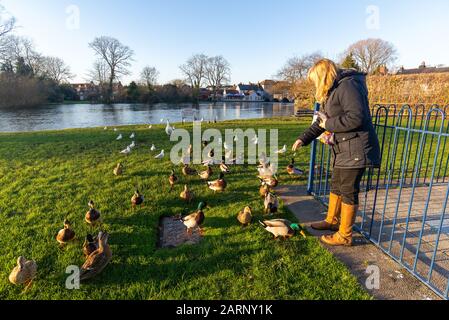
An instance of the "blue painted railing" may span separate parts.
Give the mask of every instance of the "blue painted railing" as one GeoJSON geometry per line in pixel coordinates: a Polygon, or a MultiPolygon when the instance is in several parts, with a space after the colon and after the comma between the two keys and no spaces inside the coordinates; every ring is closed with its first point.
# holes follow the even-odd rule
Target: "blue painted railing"
{"type": "MultiPolygon", "coordinates": [[[[376,105],[371,108],[374,125],[381,145],[382,163],[381,168],[368,170],[362,182],[362,191],[358,217],[355,228],[368,239],[412,274],[445,299],[449,298],[449,151],[448,145],[449,133],[449,123],[446,112],[449,106],[441,107],[436,105],[429,107],[422,105],[412,106],[376,105]]],[[[332,153],[329,147],[316,140],[312,145],[308,192],[327,205],[332,173],[331,162],[332,153]]]]}

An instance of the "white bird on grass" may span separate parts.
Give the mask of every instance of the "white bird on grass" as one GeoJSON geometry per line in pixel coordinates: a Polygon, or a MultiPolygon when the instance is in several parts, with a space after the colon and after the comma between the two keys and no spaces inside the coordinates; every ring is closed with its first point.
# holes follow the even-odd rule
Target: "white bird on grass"
{"type": "Polygon", "coordinates": [[[168,136],[171,136],[174,130],[174,128],[170,126],[170,124],[168,120],[167,121],[167,125],[165,131],[168,136]]]}
{"type": "Polygon", "coordinates": [[[260,166],[262,166],[262,167],[269,164],[270,163],[270,159],[268,158],[264,152],[263,151],[260,155],[259,160],[260,166]]]}
{"type": "Polygon", "coordinates": [[[126,155],[130,153],[131,153],[131,149],[128,145],[128,147],[120,152],[122,154],[126,154],[126,155]]]}
{"type": "Polygon", "coordinates": [[[258,145],[259,143],[259,139],[256,135],[256,137],[254,141],[254,145],[258,145]]]}
{"type": "Polygon", "coordinates": [[[108,130],[108,128],[106,127],[104,127],[104,130],[108,130]]]}
{"type": "Polygon", "coordinates": [[[154,144],[152,145],[150,150],[153,151],[157,150],[156,149],[155,145],[154,144]]]}
{"type": "Polygon", "coordinates": [[[131,148],[131,149],[136,147],[135,141],[132,141],[131,145],[128,146],[131,148]]]}
{"type": "Polygon", "coordinates": [[[117,132],[118,131],[117,128],[114,128],[114,132],[117,132]]]}
{"type": "Polygon", "coordinates": [[[123,139],[123,135],[121,133],[117,138],[116,140],[122,140],[123,139]]]}
{"type": "Polygon", "coordinates": [[[270,178],[274,176],[276,172],[276,171],[273,165],[268,166],[266,163],[263,167],[257,169],[261,178],[270,178]]]}
{"type": "Polygon", "coordinates": [[[135,133],[133,133],[130,135],[130,139],[134,139],[135,137],[135,133]]]}
{"type": "Polygon", "coordinates": [[[149,125],[148,128],[151,129],[152,129],[152,125],[149,125]]]}
{"type": "Polygon", "coordinates": [[[225,153],[225,159],[227,160],[231,160],[231,159],[233,155],[233,150],[227,150],[225,153]]]}
{"type": "Polygon", "coordinates": [[[281,149],[275,152],[278,154],[286,154],[287,150],[287,145],[283,145],[285,146],[281,149]]]}
{"type": "Polygon", "coordinates": [[[160,154],[156,156],[155,155],[155,159],[159,159],[159,160],[164,158],[165,156],[164,150],[162,150],[160,154]]]}

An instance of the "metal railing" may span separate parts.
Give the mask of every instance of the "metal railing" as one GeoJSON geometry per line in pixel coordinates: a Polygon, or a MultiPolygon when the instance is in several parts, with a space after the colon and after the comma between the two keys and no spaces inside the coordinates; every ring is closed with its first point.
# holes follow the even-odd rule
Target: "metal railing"
{"type": "MultiPolygon", "coordinates": [[[[362,181],[362,188],[359,211],[355,228],[368,239],[420,280],[445,299],[449,299],[449,219],[447,215],[449,208],[449,123],[447,116],[448,106],[443,107],[436,105],[429,107],[422,105],[411,106],[383,105],[376,105],[371,108],[374,125],[381,145],[382,163],[380,169],[368,169],[362,181]]],[[[311,147],[311,160],[308,189],[310,193],[327,205],[332,173],[331,163],[332,149],[316,140],[311,147]]]]}

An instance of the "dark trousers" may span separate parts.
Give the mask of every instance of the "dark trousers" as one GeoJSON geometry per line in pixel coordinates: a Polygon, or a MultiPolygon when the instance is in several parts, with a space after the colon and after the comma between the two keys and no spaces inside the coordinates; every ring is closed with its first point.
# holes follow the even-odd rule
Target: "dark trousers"
{"type": "Polygon", "coordinates": [[[359,199],[360,185],[361,181],[366,169],[344,169],[334,168],[332,177],[331,186],[331,192],[338,196],[342,196],[342,203],[349,205],[359,205],[359,199]]]}

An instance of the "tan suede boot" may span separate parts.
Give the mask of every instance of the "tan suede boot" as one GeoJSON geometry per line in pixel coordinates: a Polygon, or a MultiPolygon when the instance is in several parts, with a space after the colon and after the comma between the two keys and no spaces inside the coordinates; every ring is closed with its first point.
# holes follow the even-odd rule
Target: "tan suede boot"
{"type": "Polygon", "coordinates": [[[317,223],[312,224],[311,227],[316,230],[325,231],[323,230],[338,231],[339,229],[339,223],[341,211],[342,197],[335,194],[330,193],[329,202],[328,214],[325,220],[317,223]]]}
{"type": "Polygon", "coordinates": [[[339,231],[333,235],[323,236],[321,239],[321,241],[329,245],[334,246],[352,246],[352,238],[353,226],[355,223],[358,207],[359,206],[349,205],[343,203],[341,211],[341,221],[339,231]]]}

